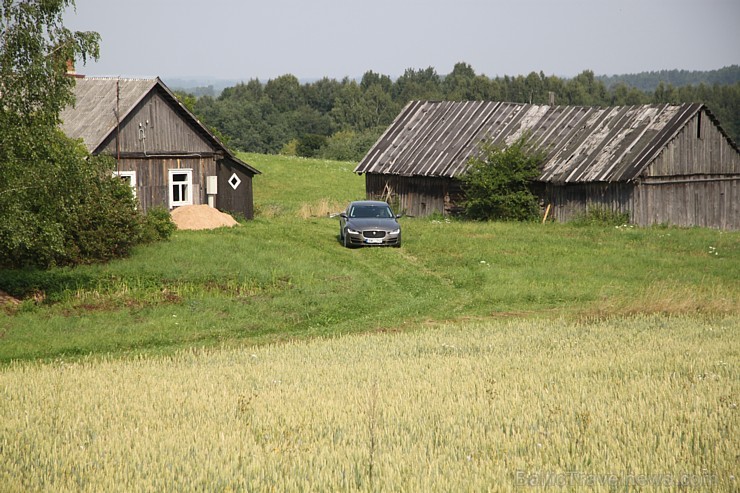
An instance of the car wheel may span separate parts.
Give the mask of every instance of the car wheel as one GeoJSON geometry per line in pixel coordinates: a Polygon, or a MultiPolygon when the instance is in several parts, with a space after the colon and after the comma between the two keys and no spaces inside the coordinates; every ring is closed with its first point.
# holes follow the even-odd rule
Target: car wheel
{"type": "Polygon", "coordinates": [[[345,231],[342,235],[342,240],[344,247],[348,248],[352,248],[351,247],[350,241],[348,236],[345,231]]]}

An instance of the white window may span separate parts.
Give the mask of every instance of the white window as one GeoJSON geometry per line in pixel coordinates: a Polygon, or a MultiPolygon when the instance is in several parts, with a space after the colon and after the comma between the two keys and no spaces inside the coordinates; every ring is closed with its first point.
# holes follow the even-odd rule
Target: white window
{"type": "Polygon", "coordinates": [[[192,169],[171,169],[169,172],[169,208],[192,204],[192,169]]]}
{"type": "Polygon", "coordinates": [[[131,188],[132,194],[135,199],[136,195],[136,189],[137,185],[136,176],[136,171],[114,171],[112,175],[120,177],[123,180],[127,182],[131,188]]]}

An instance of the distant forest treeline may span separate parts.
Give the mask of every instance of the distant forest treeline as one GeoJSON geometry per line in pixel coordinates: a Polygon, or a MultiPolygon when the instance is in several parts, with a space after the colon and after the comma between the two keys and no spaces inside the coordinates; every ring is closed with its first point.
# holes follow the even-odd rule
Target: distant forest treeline
{"type": "Polygon", "coordinates": [[[734,65],[715,70],[707,71],[667,70],[644,72],[640,73],[597,77],[609,88],[621,83],[640,90],[648,92],[654,91],[660,83],[677,87],[702,84],[709,85],[730,85],[740,82],[740,65],[734,65]]]}
{"type": "Polygon", "coordinates": [[[486,100],[541,104],[608,106],[660,103],[702,102],[706,104],[735,142],[740,139],[740,72],[736,66],[705,73],[705,79],[701,79],[702,72],[666,71],[664,80],[661,72],[597,78],[592,71],[585,71],[573,78],[567,79],[533,72],[525,76],[491,78],[477,74],[467,63],[457,63],[450,74],[441,77],[434,68],[410,69],[396,79],[369,71],[359,81],[347,78],[340,80],[326,78],[303,84],[294,75],[284,75],[263,83],[256,79],[227,88],[217,97],[178,93],[187,106],[234,149],[251,152],[276,153],[341,160],[358,161],[408,102],[414,100],[486,100]],[[648,87],[657,78],[652,90],[644,90],[635,86],[648,87]]]}

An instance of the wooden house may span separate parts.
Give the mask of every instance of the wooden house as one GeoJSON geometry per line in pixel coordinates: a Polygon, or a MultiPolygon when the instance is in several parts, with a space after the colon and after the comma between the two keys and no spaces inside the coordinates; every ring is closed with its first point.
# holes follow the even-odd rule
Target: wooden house
{"type": "Polygon", "coordinates": [[[88,78],[76,78],[74,91],[76,103],[61,112],[62,129],[69,137],[82,140],[92,155],[107,154],[116,158],[116,173],[130,181],[133,192],[144,210],[153,206],[164,206],[170,209],[185,205],[208,204],[221,210],[238,214],[250,219],[254,216],[252,179],[259,171],[237,158],[183,105],[160,79],[88,78]]]}
{"type": "Polygon", "coordinates": [[[667,224],[682,226],[701,226],[725,229],[740,229],[740,150],[724,131],[712,113],[702,104],[624,106],[610,108],[536,105],[495,102],[446,102],[414,101],[407,105],[358,165],[354,172],[365,175],[367,197],[390,199],[409,215],[448,214],[458,211],[462,195],[459,176],[466,171],[469,159],[478,153],[483,140],[504,147],[526,134],[534,146],[545,153],[546,157],[535,185],[544,208],[549,205],[550,215],[560,221],[570,220],[595,207],[629,215],[631,222],[638,225],[667,224]]]}

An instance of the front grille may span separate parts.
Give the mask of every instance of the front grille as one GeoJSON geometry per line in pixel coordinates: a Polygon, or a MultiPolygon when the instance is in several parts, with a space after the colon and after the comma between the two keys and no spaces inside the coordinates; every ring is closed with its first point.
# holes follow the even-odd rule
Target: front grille
{"type": "Polygon", "coordinates": [[[386,233],[385,231],[367,230],[369,231],[363,231],[363,236],[366,238],[381,238],[385,237],[386,233]]]}

